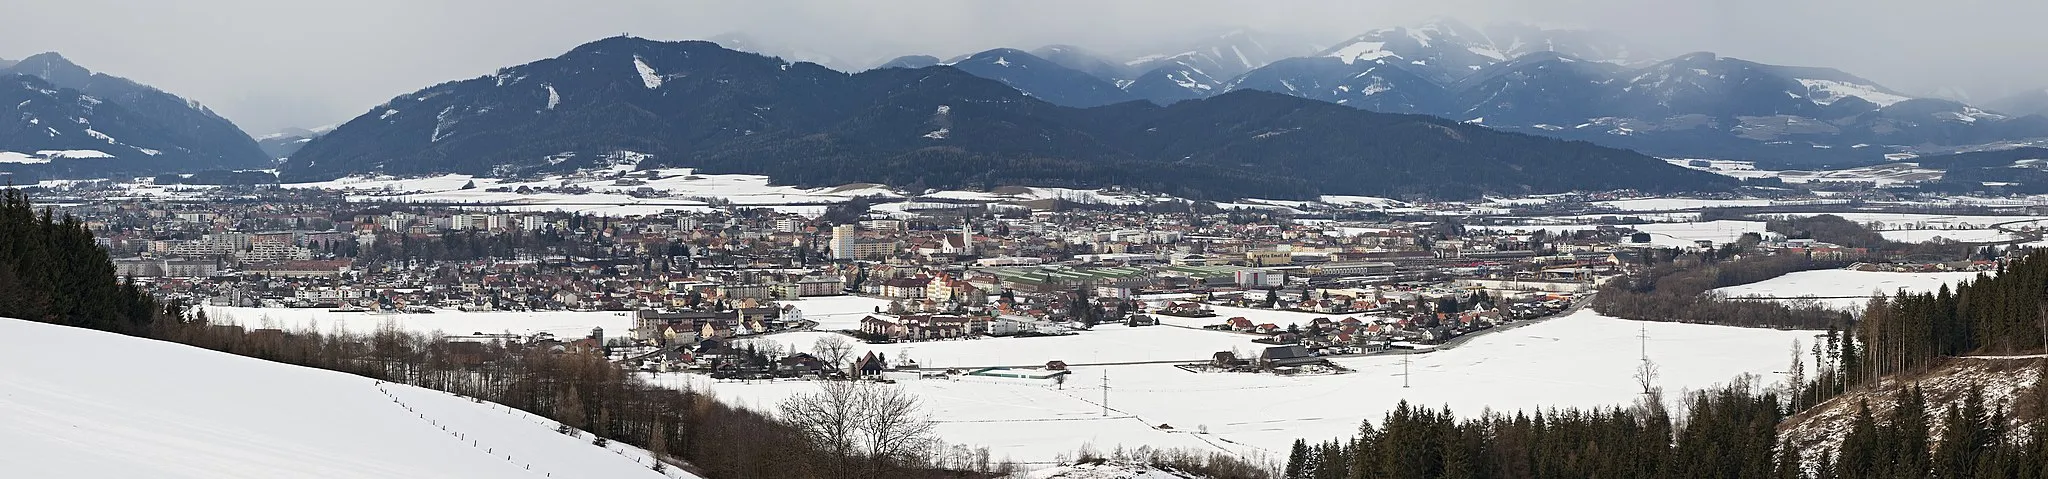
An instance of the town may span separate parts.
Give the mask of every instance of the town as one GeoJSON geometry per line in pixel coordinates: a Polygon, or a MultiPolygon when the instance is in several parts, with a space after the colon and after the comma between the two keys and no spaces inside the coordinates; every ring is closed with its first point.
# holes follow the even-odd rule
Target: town
{"type": "MultiPolygon", "coordinates": [[[[733,205],[675,208],[648,214],[617,215],[351,200],[348,191],[252,186],[189,188],[169,198],[138,197],[118,185],[83,183],[49,188],[112,255],[118,273],[164,298],[208,307],[227,321],[258,329],[269,311],[298,310],[371,316],[513,312],[605,312],[631,317],[630,331],[485,329],[443,332],[477,363],[528,345],[605,356],[642,371],[700,371],[723,378],[880,376],[885,371],[921,369],[915,358],[826,353],[796,344],[766,352],[749,340],[791,332],[827,332],[869,344],[1089,334],[1098,325],[1200,329],[1241,335],[1246,351],[1219,351],[1205,362],[1204,370],[1292,374],[1331,357],[1412,352],[1450,345],[1466,336],[1571,311],[1603,280],[1654,264],[1753,250],[1823,259],[1861,257],[1864,249],[1800,239],[1767,239],[1759,230],[1704,231],[1703,240],[1652,232],[1669,213],[1618,211],[1611,200],[1627,195],[1564,195],[1516,203],[1358,208],[1177,203],[1107,205],[1058,200],[1030,203],[915,200],[875,206],[865,197],[795,212],[733,205]],[[824,297],[855,298],[832,308],[805,304],[824,297]]],[[[978,374],[1057,374],[1072,358],[1047,356],[1028,364],[989,364],[978,374]]],[[[1964,262],[1913,265],[1944,271],[1981,268],[1964,262]]],[[[1839,207],[1845,203],[1794,199],[1776,204],[1839,207]]],[[[631,189],[639,181],[618,172],[615,183],[631,189]]],[[[2030,224],[2011,234],[2038,235],[2030,224]]]]}

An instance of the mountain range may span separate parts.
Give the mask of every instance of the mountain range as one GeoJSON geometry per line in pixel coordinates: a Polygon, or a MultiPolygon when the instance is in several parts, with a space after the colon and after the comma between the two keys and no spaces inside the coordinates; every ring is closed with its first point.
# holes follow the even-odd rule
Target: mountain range
{"type": "MultiPolygon", "coordinates": [[[[394,98],[306,144],[281,166],[286,180],[314,180],[361,173],[415,174],[449,172],[520,176],[637,161],[640,166],[690,166],[712,173],[764,173],[780,183],[819,187],[869,181],[908,188],[993,188],[1003,185],[1099,187],[1117,185],[1198,198],[1307,198],[1323,194],[1414,195],[1444,197],[1552,192],[1582,189],[1707,190],[1730,188],[1733,180],[1685,169],[1634,152],[1512,133],[1425,116],[1379,113],[1267,92],[1243,91],[1163,105],[1130,100],[1089,108],[1061,106],[1013,87],[1034,83],[988,79],[977,72],[1066,68],[1019,50],[985,52],[944,65],[876,69],[850,75],[817,65],[734,51],[706,41],[664,42],[617,36],[579,46],[561,56],[501,69],[495,74],[437,85],[394,98]]],[[[1062,100],[1100,102],[1090,89],[1058,94],[1062,100]]],[[[1081,76],[1056,77],[1079,84],[1081,76]]]]}
{"type": "Polygon", "coordinates": [[[234,124],[200,104],[127,79],[91,71],[51,52],[0,64],[0,171],[42,174],[128,172],[142,173],[217,168],[252,167],[268,163],[260,147],[234,124]]]}
{"type": "Polygon", "coordinates": [[[256,138],[259,147],[268,158],[281,160],[290,156],[312,140],[333,130],[335,126],[330,125],[312,129],[296,128],[288,128],[256,138]]]}
{"type": "MultiPolygon", "coordinates": [[[[1800,167],[1883,162],[1889,154],[1942,150],[2048,136],[2048,122],[2037,115],[2048,109],[2048,92],[2035,92],[1981,108],[1951,100],[1914,97],[1835,69],[1764,64],[1702,52],[1659,59],[1614,36],[1588,31],[1547,29],[1511,24],[1475,28],[1447,19],[1416,26],[1374,30],[1307,55],[1293,56],[1262,49],[1254,34],[1239,32],[1213,40],[1214,46],[1171,57],[1147,56],[1121,61],[1062,45],[1027,52],[1006,48],[964,57],[972,60],[996,51],[1007,64],[1038,65],[1047,61],[1064,68],[962,68],[977,75],[996,79],[1052,103],[1079,108],[1135,99],[1164,104],[1246,90],[1268,91],[1382,112],[1425,114],[1512,131],[1593,142],[1668,157],[1745,158],[1767,166],[1800,167]],[[1103,91],[1103,84],[1119,86],[1123,95],[1103,91]]],[[[907,56],[884,67],[915,67],[964,61],[909,61],[907,56]]]]}
{"type": "MultiPolygon", "coordinates": [[[[1326,46],[1257,31],[1230,31],[1165,46],[1110,53],[1060,43],[1032,49],[1001,48],[952,57],[904,56],[855,74],[854,62],[732,34],[719,37],[720,45],[610,40],[584,45],[560,57],[504,69],[483,79],[450,82],[399,97],[344,126],[333,141],[321,144],[327,129],[286,131],[254,139],[202,105],[127,79],[90,71],[50,52],[0,66],[0,172],[60,175],[184,172],[266,166],[308,148],[309,156],[285,164],[288,174],[311,177],[371,171],[457,171],[517,174],[621,161],[653,154],[657,163],[734,172],[775,172],[778,181],[808,184],[874,180],[898,185],[963,186],[1007,184],[1163,186],[1215,195],[1233,178],[1296,194],[1369,191],[1391,194],[1550,191],[1573,186],[1532,178],[1540,159],[1519,155],[1453,159],[1458,163],[1525,171],[1472,185],[1452,185],[1406,171],[1401,155],[1458,150],[1457,142],[1392,142],[1390,124],[1429,124],[1462,132],[1475,127],[1591,143],[1664,157],[1749,159],[1768,169],[1873,165],[1898,158],[2043,143],[2048,134],[2048,89],[1975,104],[1915,96],[1836,69],[1765,64],[1703,52],[1663,58],[1608,34],[1507,24],[1473,28],[1450,19],[1413,26],[1375,30],[1326,46]],[[1301,167],[1315,153],[1347,157],[1359,168],[1393,169],[1388,177],[1341,184],[1301,167]],[[1160,149],[1154,130],[1129,131],[1127,125],[1169,123],[1166,114],[1198,114],[1208,125],[1161,130],[1196,136],[1167,142],[1233,148],[1229,153],[1160,149]],[[1382,114],[1423,115],[1445,119],[1358,120],[1259,91],[1382,114]],[[1288,110],[1251,124],[1202,104],[1288,110]],[[1372,127],[1359,133],[1291,123],[1297,114],[1372,127]],[[602,56],[622,48],[639,54],[626,63],[602,56]],[[1054,164],[1072,171],[1028,171],[1054,164]],[[1364,151],[1330,150],[1345,143],[1364,151]]],[[[1687,184],[1656,179],[1653,188],[1687,184]]]]}

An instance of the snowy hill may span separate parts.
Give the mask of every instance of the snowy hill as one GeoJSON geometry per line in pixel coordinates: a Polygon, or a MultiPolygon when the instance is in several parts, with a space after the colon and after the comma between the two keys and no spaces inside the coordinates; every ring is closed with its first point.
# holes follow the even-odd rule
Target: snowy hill
{"type": "MultiPolygon", "coordinates": [[[[1980,390],[1988,408],[2006,411],[2020,411],[2028,407],[2021,401],[2039,393],[2029,391],[2038,380],[2042,370],[2042,355],[2023,356],[1975,356],[1948,358],[1933,366],[1929,372],[1912,377],[1890,378],[1876,388],[1859,388],[1786,419],[1777,429],[1782,440],[1802,446],[1803,460],[1812,465],[1824,455],[1836,453],[1842,439],[1848,432],[1860,404],[1867,400],[1873,417],[1889,417],[1897,405],[1894,400],[1903,388],[1922,387],[1926,398],[1928,422],[1937,430],[1941,427],[1943,414],[1964,398],[1973,387],[1980,390]]],[[[2015,413],[2009,423],[2002,425],[2014,437],[2026,437],[2032,427],[2039,427],[2041,418],[2027,418],[2015,413]]]]}
{"type": "MultiPolygon", "coordinates": [[[[417,477],[458,478],[550,477],[659,478],[644,451],[615,443],[605,448],[554,431],[554,423],[525,413],[430,390],[109,333],[0,318],[0,331],[11,343],[0,351],[0,361],[11,366],[0,370],[0,412],[10,426],[0,429],[0,445],[10,477],[129,478],[264,478],[297,477],[364,478],[417,477]]],[[[693,478],[672,468],[669,477],[693,478]]]]}

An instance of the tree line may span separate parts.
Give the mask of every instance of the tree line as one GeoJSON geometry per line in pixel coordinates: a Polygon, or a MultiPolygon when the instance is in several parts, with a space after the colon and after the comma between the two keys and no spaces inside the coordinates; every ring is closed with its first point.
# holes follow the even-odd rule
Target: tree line
{"type": "Polygon", "coordinates": [[[1782,449],[1774,429],[1785,414],[1775,393],[1759,389],[1753,381],[1745,379],[1721,388],[1689,394],[1681,400],[1686,412],[1678,415],[1666,410],[1654,390],[1635,406],[1508,413],[1491,412],[1460,420],[1449,408],[1434,409],[1401,402],[1377,425],[1364,421],[1355,437],[1313,444],[1297,440],[1291,449],[1282,479],[1444,478],[1739,477],[1798,477],[1798,464],[1785,462],[1775,453],[1782,449]]]}
{"type": "Polygon", "coordinates": [[[1650,265],[1602,284],[1594,300],[1595,308],[1604,314],[1632,320],[1663,321],[1753,327],[1820,329],[1845,326],[1852,320],[1850,313],[1828,308],[1815,302],[1789,302],[1719,298],[1706,293],[1712,289],[1762,281],[1793,272],[1844,267],[1848,261],[1817,260],[1805,255],[1742,255],[1738,259],[1722,260],[1708,254],[1680,261],[1677,252],[1645,252],[1650,265]]]}

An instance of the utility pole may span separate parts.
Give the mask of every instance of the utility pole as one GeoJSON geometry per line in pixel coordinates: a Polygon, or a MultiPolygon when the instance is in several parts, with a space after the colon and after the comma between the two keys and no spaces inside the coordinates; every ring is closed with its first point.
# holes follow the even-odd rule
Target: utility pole
{"type": "Polygon", "coordinates": [[[1109,374],[1107,369],[1103,370],[1102,385],[1102,398],[1101,402],[1102,408],[1102,416],[1107,417],[1109,414],[1109,392],[1110,388],[1109,383],[1109,374]]]}
{"type": "Polygon", "coordinates": [[[1639,324],[1640,359],[1646,362],[1648,361],[1647,354],[1647,337],[1646,324],[1639,324]]]}
{"type": "Polygon", "coordinates": [[[1411,387],[1409,381],[1410,375],[1410,359],[1413,354],[1403,354],[1403,389],[1411,387]]]}

